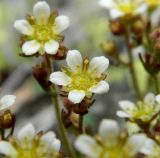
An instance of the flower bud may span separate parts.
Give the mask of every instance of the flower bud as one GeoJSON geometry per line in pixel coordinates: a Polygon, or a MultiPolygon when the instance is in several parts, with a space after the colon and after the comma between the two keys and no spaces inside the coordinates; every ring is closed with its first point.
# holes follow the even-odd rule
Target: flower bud
{"type": "Polygon", "coordinates": [[[35,65],[37,66],[33,67],[33,74],[35,78],[44,90],[48,90],[49,85],[48,76],[49,75],[46,67],[42,65],[35,65]]]}
{"type": "Polygon", "coordinates": [[[118,20],[113,20],[115,21],[110,21],[110,28],[113,34],[117,36],[124,34],[125,30],[124,25],[118,20]]]}
{"type": "Polygon", "coordinates": [[[132,32],[134,32],[136,34],[141,34],[143,32],[144,28],[144,22],[140,19],[136,20],[132,25],[132,32]]]}
{"type": "Polygon", "coordinates": [[[16,119],[15,115],[10,112],[12,111],[8,110],[4,112],[3,115],[0,116],[0,128],[4,129],[8,129],[14,126],[16,119]]]}
{"type": "Polygon", "coordinates": [[[93,98],[85,98],[82,102],[78,104],[74,104],[70,101],[69,100],[66,96],[63,100],[64,105],[67,109],[68,111],[73,112],[77,114],[84,115],[88,113],[88,111],[89,107],[93,105],[94,101],[94,100],[91,99],[93,98]]]}
{"type": "Polygon", "coordinates": [[[110,56],[114,56],[117,51],[117,45],[113,42],[109,41],[111,42],[106,42],[101,44],[101,47],[104,53],[110,56]]]}

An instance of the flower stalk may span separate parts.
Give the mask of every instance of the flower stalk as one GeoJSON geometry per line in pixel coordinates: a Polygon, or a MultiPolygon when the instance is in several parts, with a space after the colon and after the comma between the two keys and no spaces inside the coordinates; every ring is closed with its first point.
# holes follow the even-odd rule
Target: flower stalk
{"type": "Polygon", "coordinates": [[[79,134],[85,133],[84,122],[84,116],[83,115],[79,115],[79,134]]]}
{"type": "Polygon", "coordinates": [[[156,75],[154,75],[153,78],[155,86],[156,93],[159,94],[160,91],[158,81],[158,76],[156,75]]]}
{"type": "Polygon", "coordinates": [[[60,113],[60,105],[59,103],[57,89],[55,85],[52,91],[51,96],[51,97],[55,110],[57,121],[59,129],[61,136],[62,139],[61,139],[64,145],[64,146],[66,149],[68,153],[69,157],[76,158],[75,155],[75,154],[69,142],[66,131],[62,122],[61,116],[60,113]]]}
{"type": "MultiPolygon", "coordinates": [[[[63,143],[65,148],[66,148],[67,154],[68,152],[69,157],[75,158],[75,155],[73,150],[69,142],[66,131],[62,122],[62,120],[60,112],[60,105],[58,97],[58,90],[56,86],[55,85],[51,85],[49,89],[50,89],[50,93],[51,99],[53,103],[56,115],[57,121],[58,126],[62,140],[63,143]]],[[[48,70],[48,74],[50,74],[53,70],[50,58],[49,57],[47,54],[45,54],[44,59],[46,66],[48,70]]]]}
{"type": "Polygon", "coordinates": [[[136,76],[136,72],[135,71],[133,58],[132,53],[132,49],[130,41],[130,31],[127,29],[126,31],[125,38],[127,49],[127,51],[129,59],[129,67],[131,75],[134,88],[136,93],[137,99],[141,99],[140,89],[139,88],[138,81],[136,76]]]}

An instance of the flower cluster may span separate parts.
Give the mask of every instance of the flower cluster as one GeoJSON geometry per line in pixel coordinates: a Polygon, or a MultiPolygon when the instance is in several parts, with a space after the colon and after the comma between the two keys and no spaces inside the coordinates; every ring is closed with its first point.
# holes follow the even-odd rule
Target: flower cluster
{"type": "MultiPolygon", "coordinates": [[[[133,80],[133,84],[138,101],[135,104],[127,100],[120,101],[119,105],[121,109],[116,112],[119,117],[124,118],[137,128],[132,131],[129,129],[122,130],[117,122],[111,119],[103,119],[100,124],[96,135],[92,134],[84,125],[84,116],[88,111],[89,107],[94,103],[95,99],[94,95],[107,93],[109,89],[109,85],[106,80],[107,76],[107,70],[109,66],[109,59],[104,56],[94,57],[90,60],[86,57],[84,59],[78,50],[67,50],[63,43],[64,37],[62,33],[69,25],[69,20],[67,16],[58,16],[57,12],[52,13],[48,4],[44,1],[37,2],[33,8],[33,15],[28,15],[25,20],[19,20],[15,21],[14,26],[22,35],[21,42],[22,51],[24,56],[40,55],[42,62],[33,68],[33,72],[34,76],[43,89],[51,96],[55,110],[58,125],[66,153],[63,154],[71,158],[76,158],[81,154],[89,158],[160,158],[160,120],[159,116],[160,112],[160,92],[158,83],[159,79],[158,73],[159,71],[159,30],[153,31],[151,38],[149,34],[152,32],[152,26],[150,18],[146,19],[142,17],[142,13],[148,12],[149,17],[155,8],[160,4],[158,0],[123,0],[100,0],[99,3],[101,6],[106,8],[110,16],[109,22],[112,34],[116,36],[123,36],[124,41],[128,56],[128,61],[124,62],[118,53],[118,47],[116,42],[103,43],[102,47],[109,55],[117,60],[121,64],[129,69],[133,80]],[[146,54],[146,61],[144,61],[142,55],[139,55],[141,61],[146,70],[151,76],[155,83],[156,91],[156,95],[148,93],[142,101],[142,96],[137,79],[133,53],[135,47],[144,47],[146,54]],[[73,131],[78,135],[74,143],[74,147],[79,152],[76,156],[65,130],[70,127],[73,127],[73,131]],[[67,66],[63,66],[60,71],[54,71],[52,62],[66,58],[67,66]],[[60,110],[59,96],[59,92],[62,97],[65,109],[60,110]]],[[[41,132],[36,133],[34,126],[30,123],[24,127],[18,132],[17,136],[13,136],[15,121],[15,117],[8,108],[14,104],[16,96],[6,95],[0,99],[0,132],[1,136],[0,145],[0,157],[3,156],[7,158],[58,158],[63,157],[60,151],[61,143],[54,132],[49,132],[45,133],[41,132]]]]}

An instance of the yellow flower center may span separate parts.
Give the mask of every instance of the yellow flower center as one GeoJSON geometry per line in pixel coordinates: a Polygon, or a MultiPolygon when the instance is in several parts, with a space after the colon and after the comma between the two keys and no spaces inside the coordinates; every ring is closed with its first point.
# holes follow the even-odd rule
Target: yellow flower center
{"type": "Polygon", "coordinates": [[[124,156],[122,150],[118,147],[119,148],[108,149],[104,150],[101,154],[99,158],[124,158],[124,156]]]}
{"type": "Polygon", "coordinates": [[[55,23],[55,21],[56,15],[52,14],[48,19],[45,19],[41,18],[41,21],[36,21],[36,18],[32,16],[28,17],[29,22],[32,26],[33,30],[34,30],[33,35],[29,36],[26,36],[30,39],[36,40],[43,45],[47,42],[51,40],[61,40],[62,38],[62,36],[57,31],[57,27],[55,23]]]}
{"type": "Polygon", "coordinates": [[[104,149],[100,155],[100,157],[98,158],[124,158],[126,155],[124,149],[124,144],[119,142],[120,143],[110,147],[104,147],[104,149]]]}
{"type": "Polygon", "coordinates": [[[135,117],[133,118],[142,119],[144,121],[149,121],[154,114],[156,114],[157,111],[158,113],[158,107],[153,105],[147,105],[143,102],[138,102],[136,107],[132,110],[129,112],[135,117]]]}
{"type": "Polygon", "coordinates": [[[50,40],[56,40],[58,36],[54,31],[54,27],[52,25],[48,24],[46,25],[37,25],[33,26],[34,28],[33,40],[34,39],[35,39],[41,43],[44,43],[50,40]]]}
{"type": "Polygon", "coordinates": [[[87,91],[88,91],[88,89],[98,83],[98,82],[93,76],[93,75],[85,71],[81,71],[83,72],[79,72],[73,73],[70,77],[72,78],[72,82],[69,88],[74,89],[82,90],[87,91]]]}
{"type": "Polygon", "coordinates": [[[48,152],[43,144],[40,144],[40,143],[39,139],[34,139],[33,141],[25,140],[21,143],[20,143],[16,141],[15,141],[13,145],[17,152],[17,157],[15,158],[58,158],[59,156],[58,152],[56,155],[53,150],[53,153],[49,152],[51,153],[48,152]]]}
{"type": "Polygon", "coordinates": [[[86,92],[86,95],[90,96],[91,92],[90,94],[89,89],[95,85],[101,80],[103,76],[101,76],[95,77],[93,73],[92,72],[88,72],[88,65],[89,61],[87,59],[87,64],[86,62],[85,64],[86,60],[84,60],[84,64],[82,69],[78,66],[77,65],[77,70],[74,72],[68,68],[65,68],[64,70],[67,75],[72,79],[71,83],[67,86],[66,85],[65,90],[69,92],[69,91],[77,89],[75,90],[82,90],[86,92]]]}
{"type": "Polygon", "coordinates": [[[118,9],[124,13],[127,14],[132,14],[135,10],[136,9],[136,5],[133,3],[125,3],[127,4],[123,3],[125,4],[121,3],[118,5],[118,9]]]}

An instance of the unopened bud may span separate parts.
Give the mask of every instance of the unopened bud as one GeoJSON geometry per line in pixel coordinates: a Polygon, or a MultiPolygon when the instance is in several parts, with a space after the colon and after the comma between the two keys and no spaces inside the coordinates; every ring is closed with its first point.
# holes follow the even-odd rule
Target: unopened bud
{"type": "Polygon", "coordinates": [[[116,55],[115,54],[117,51],[117,45],[113,42],[105,42],[107,43],[103,43],[102,42],[101,47],[104,53],[110,56],[116,55]]]}
{"type": "Polygon", "coordinates": [[[72,112],[70,116],[70,119],[73,125],[77,127],[78,127],[79,119],[79,115],[73,112],[72,112]]]}
{"type": "Polygon", "coordinates": [[[145,26],[143,25],[145,25],[143,21],[140,19],[138,20],[137,20],[133,23],[132,27],[132,31],[136,34],[141,34],[143,31],[145,26]]]}
{"type": "Polygon", "coordinates": [[[37,66],[33,67],[33,74],[35,78],[44,90],[48,90],[49,85],[48,76],[49,75],[46,67],[42,65],[35,65],[37,66]]]}
{"type": "Polygon", "coordinates": [[[114,20],[116,21],[110,21],[110,28],[113,34],[118,36],[124,34],[125,30],[124,25],[118,20],[114,20]]]}
{"type": "Polygon", "coordinates": [[[16,119],[15,115],[10,112],[12,111],[8,110],[4,112],[3,115],[0,116],[0,128],[4,129],[8,129],[14,126],[16,119]]]}

